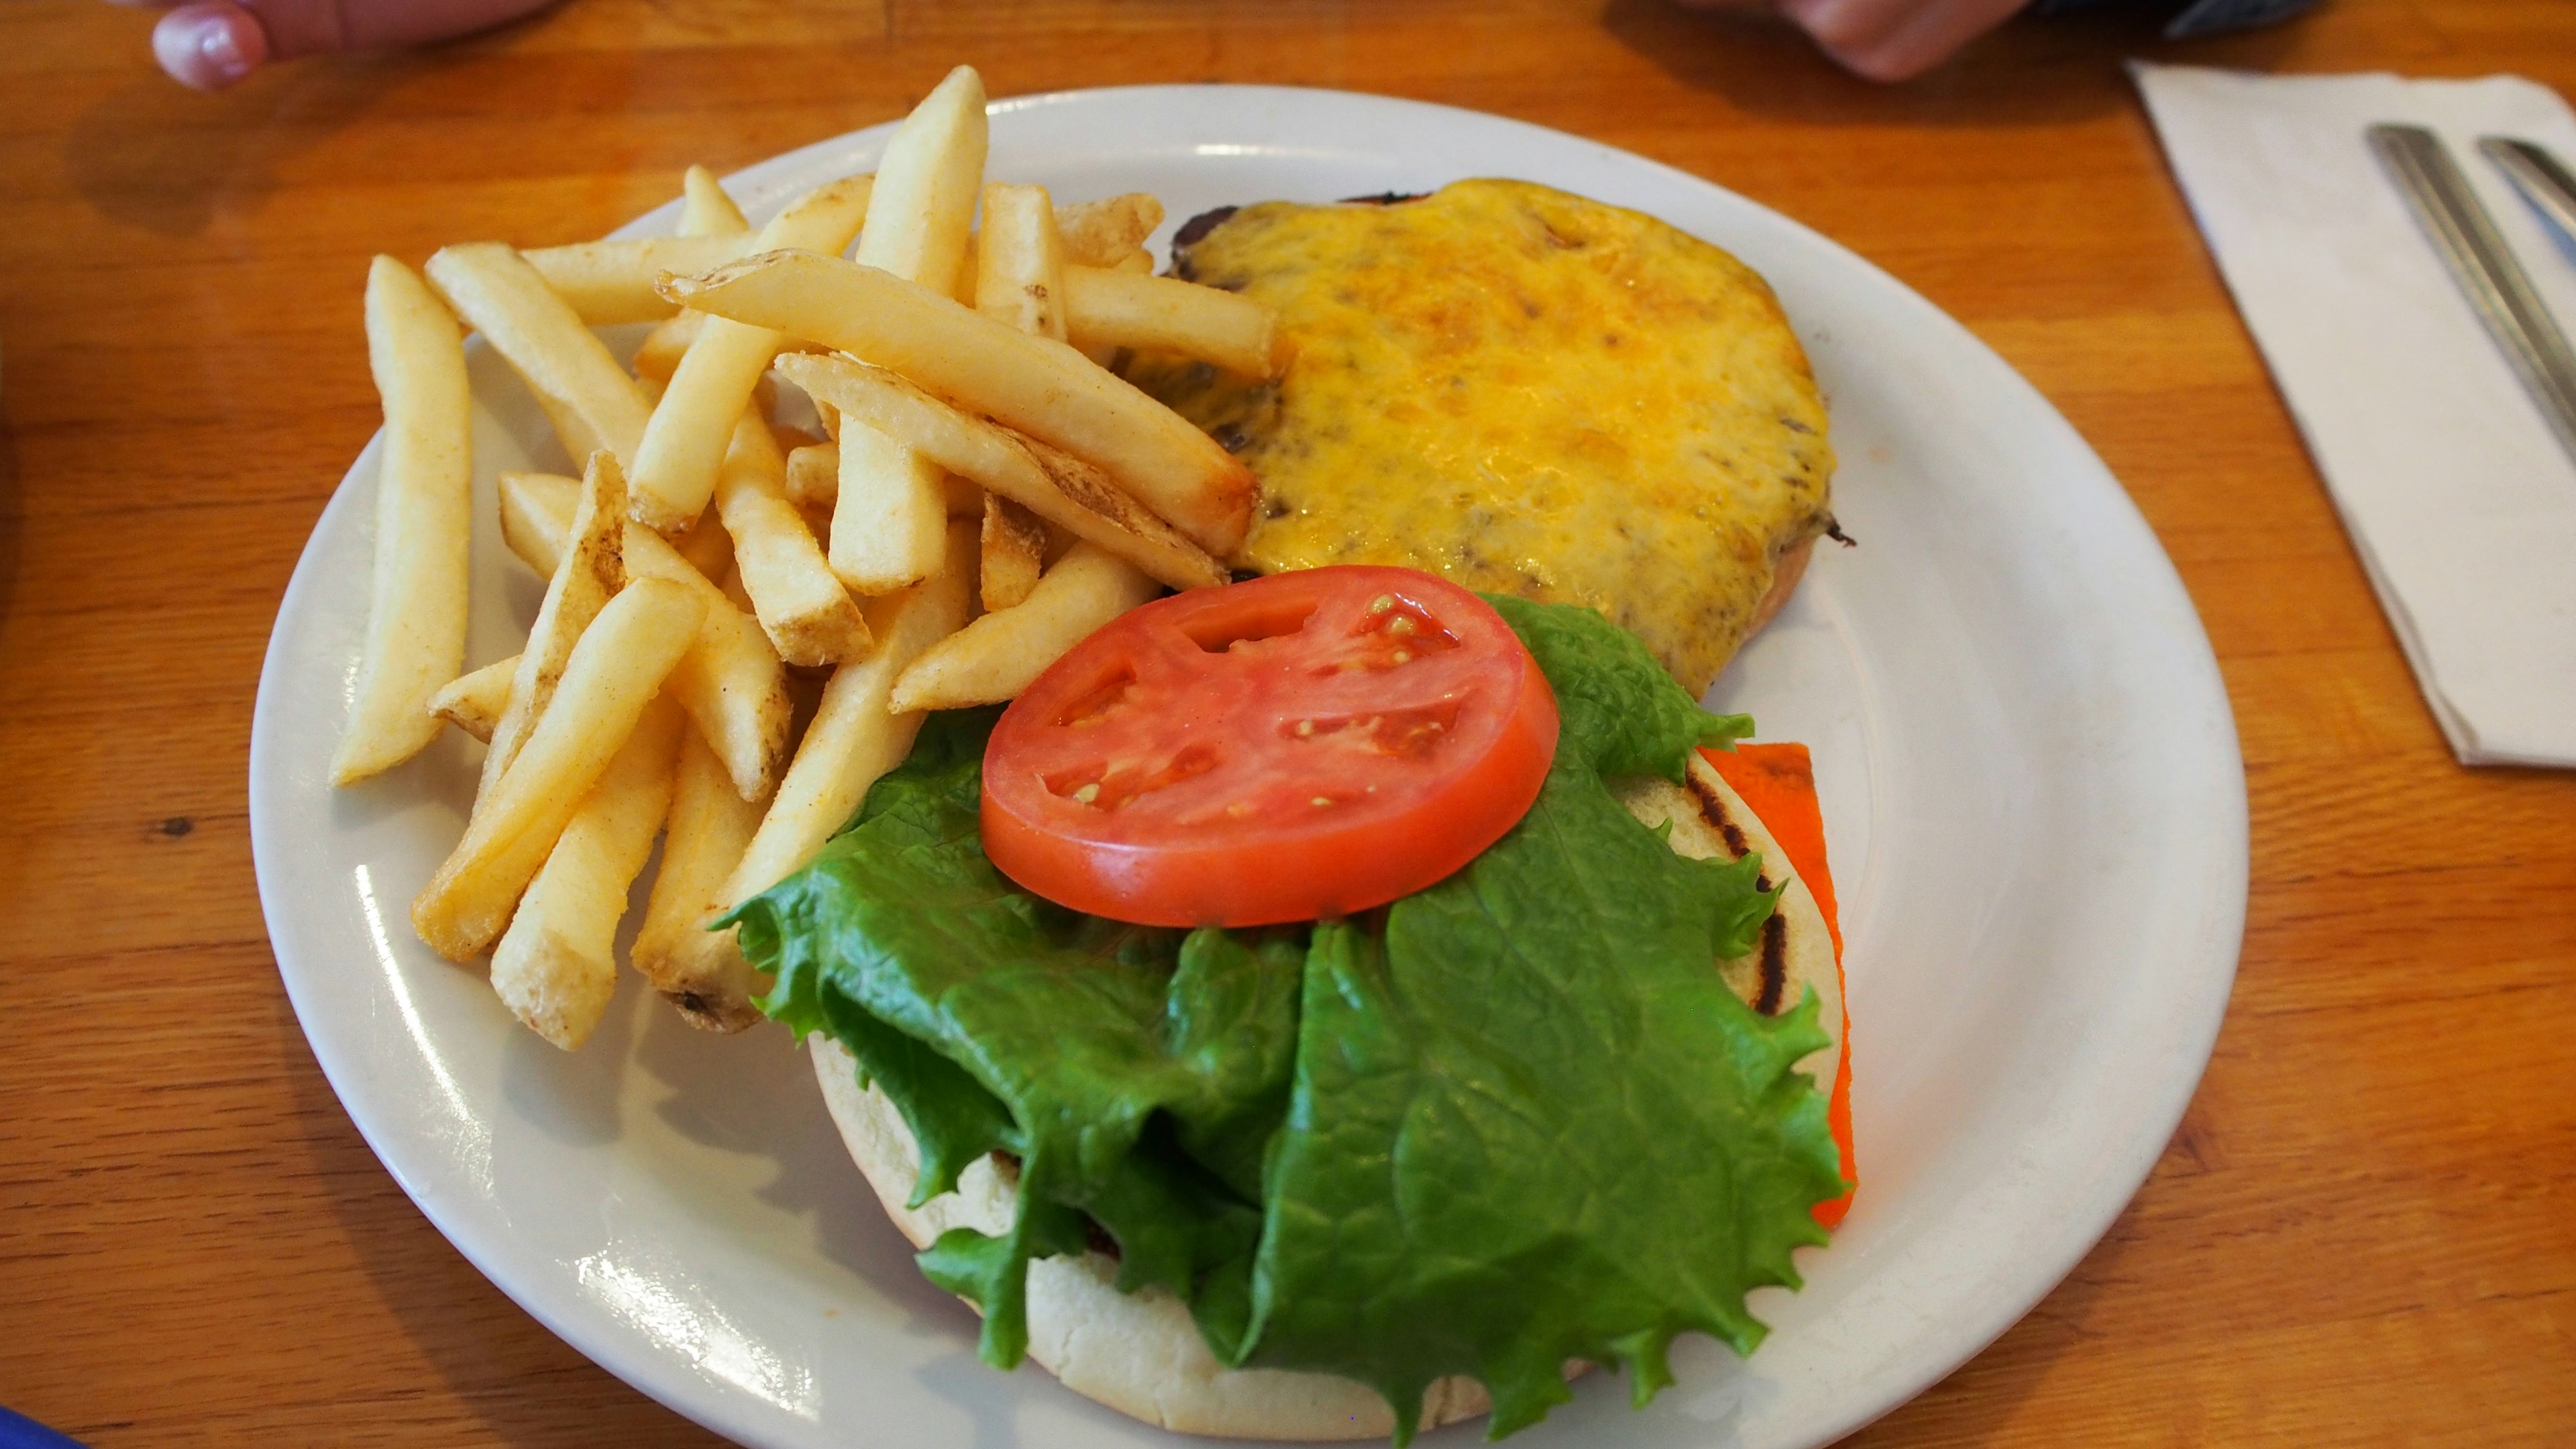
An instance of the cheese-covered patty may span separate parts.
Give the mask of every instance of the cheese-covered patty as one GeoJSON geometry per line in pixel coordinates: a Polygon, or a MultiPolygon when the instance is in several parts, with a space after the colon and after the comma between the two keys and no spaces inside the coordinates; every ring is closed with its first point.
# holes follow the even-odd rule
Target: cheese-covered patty
{"type": "Polygon", "coordinates": [[[1686,689],[1703,691],[1749,633],[1781,559],[1828,528],[1832,459],[1823,407],[1806,358],[1765,281],[1726,252],[1650,217],[1525,182],[1474,179],[1394,204],[1257,204],[1191,225],[1174,251],[1178,273],[1270,303],[1294,358],[1277,380],[1255,384],[1197,364],[1140,360],[1134,378],[1233,449],[1260,479],[1261,501],[1237,565],[1265,572],[1347,563],[1400,564],[1438,572],[1471,588],[1592,606],[1641,637],[1686,689]]]}

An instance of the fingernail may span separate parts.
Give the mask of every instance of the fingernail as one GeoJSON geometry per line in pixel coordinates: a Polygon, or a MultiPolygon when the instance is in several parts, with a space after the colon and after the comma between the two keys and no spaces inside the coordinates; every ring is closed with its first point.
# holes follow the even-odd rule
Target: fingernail
{"type": "Polygon", "coordinates": [[[193,88],[209,90],[226,87],[248,76],[265,57],[259,35],[243,33],[258,23],[228,5],[193,5],[168,13],[156,27],[153,39],[156,58],[167,74],[193,88]]]}
{"type": "Polygon", "coordinates": [[[208,63],[227,83],[238,80],[249,73],[252,63],[241,47],[235,27],[220,21],[214,21],[201,26],[200,51],[208,63]]]}

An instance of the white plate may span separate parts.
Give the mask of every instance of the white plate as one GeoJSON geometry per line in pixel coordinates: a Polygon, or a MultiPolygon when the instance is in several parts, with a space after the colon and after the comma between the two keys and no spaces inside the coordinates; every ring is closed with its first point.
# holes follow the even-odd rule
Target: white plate
{"type": "MultiPolygon", "coordinates": [[[[1858,1205],[1830,1250],[1805,1255],[1805,1292],[1763,1291],[1755,1306],[1776,1332],[1747,1363],[1697,1339],[1676,1354],[1681,1381],[1642,1413],[1597,1375],[1522,1444],[1810,1446],[1841,1436],[1919,1392],[2003,1331],[2064,1275],[2113,1220],[2164,1146],[2205,1064],[2233,977],[2248,877],[2244,792],[2231,715],[2206,638],[2168,560],[2114,479],[2060,416],[2001,360],[1923,299],[1816,233],[1704,181],[1586,140],[1478,114],[1373,97],[1263,87],[1156,87],[1008,100],[993,109],[991,173],[1045,183],[1070,200],[1148,188],[1180,219],[1224,202],[1421,190],[1471,175],[1532,178],[1647,211],[1736,252],[1776,285],[1832,402],[1837,513],[1861,546],[1823,549],[1795,604],[1719,681],[1716,698],[1815,748],[1847,929],[1861,1180],[1858,1205]]],[[[442,963],[408,929],[407,904],[458,835],[471,790],[470,756],[451,739],[387,779],[335,795],[325,780],[363,628],[377,444],[369,444],[324,512],[284,599],[262,677],[251,751],[251,820],[261,896],[286,987],[325,1073],[384,1164],[453,1243],[530,1313],[631,1385],[746,1444],[1170,1445],[1175,1439],[1085,1403],[1033,1367],[1005,1376],[976,1361],[972,1315],[925,1284],[840,1148],[803,1061],[776,1027],[729,1039],[694,1033],[629,984],[594,1042],[569,1057],[513,1026],[478,974],[442,963]]],[[[515,650],[540,590],[498,545],[488,491],[496,470],[561,460],[524,389],[478,343],[474,663],[515,650]]],[[[764,162],[729,183],[757,217],[820,179],[873,167],[886,126],[764,162]]],[[[627,230],[668,230],[670,206],[627,230]]]]}

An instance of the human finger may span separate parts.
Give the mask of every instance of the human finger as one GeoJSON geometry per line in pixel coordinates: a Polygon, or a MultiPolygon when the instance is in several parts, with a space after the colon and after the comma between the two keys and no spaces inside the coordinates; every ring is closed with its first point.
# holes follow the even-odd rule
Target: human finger
{"type": "Polygon", "coordinates": [[[174,80],[198,90],[217,90],[241,80],[266,61],[270,53],[265,30],[247,10],[229,0],[202,0],[173,8],[158,21],[152,34],[155,60],[174,80]]]}
{"type": "Polygon", "coordinates": [[[1837,61],[1863,77],[1890,82],[1912,78],[1942,63],[1969,42],[2019,11],[2027,0],[1783,0],[1782,10],[1837,61]]]}

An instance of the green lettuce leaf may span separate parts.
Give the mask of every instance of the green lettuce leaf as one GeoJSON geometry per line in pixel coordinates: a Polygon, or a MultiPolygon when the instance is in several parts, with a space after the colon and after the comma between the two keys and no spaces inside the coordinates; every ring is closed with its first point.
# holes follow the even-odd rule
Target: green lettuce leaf
{"type": "Polygon", "coordinates": [[[1641,641],[1591,609],[1538,603],[1507,595],[1483,595],[1522,639],[1555,689],[1563,734],[1572,737],[1585,760],[1602,774],[1616,776],[1655,775],[1679,783],[1684,779],[1690,751],[1703,746],[1728,747],[1755,731],[1749,714],[1717,715],[1701,709],[1661,668],[1641,641]]]}
{"type": "Polygon", "coordinates": [[[1665,1351],[1677,1331],[1701,1330],[1749,1353],[1763,1332],[1743,1307],[1750,1288],[1798,1282],[1790,1250],[1826,1241],[1808,1209],[1841,1189],[1823,1098],[1790,1064],[1826,1043],[1812,998],[1781,1020],[1760,1018],[1716,980],[1710,941],[1733,934],[1740,955],[1759,861],[1686,861],[1641,827],[1572,752],[1572,736],[1528,820],[1458,876],[1392,906],[1380,933],[1345,923],[1319,926],[1307,978],[1294,1097],[1268,1185],[1249,1363],[1330,1370],[1375,1386],[1410,1424],[1430,1381],[1464,1371],[1492,1392],[1495,1437],[1529,1424],[1568,1396],[1560,1365],[1573,1358],[1625,1365],[1640,1403],[1669,1379],[1665,1351]]]}
{"type": "MultiPolygon", "coordinates": [[[[1258,1223],[1259,1162],[1286,1102],[1305,945],[1302,933],[1179,932],[1127,926],[1065,910],[1013,888],[984,858],[976,833],[981,743],[995,716],[987,711],[932,719],[911,759],[872,789],[856,821],[810,865],[734,913],[746,954],[777,977],[766,1009],[800,1032],[822,1028],[844,1043],[922,1141],[924,1168],[917,1201],[954,1186],[956,1173],[986,1150],[1019,1157],[1021,1198],[1091,1217],[1119,1244],[1122,1288],[1158,1283],[1198,1305],[1203,1280],[1219,1275],[1234,1287],[1207,1300],[1200,1326],[1215,1341],[1240,1335],[1258,1223]]],[[[1026,1348],[1019,1279],[1028,1258],[1082,1247],[1062,1214],[1044,1210],[994,1247],[950,1235],[923,1257],[926,1270],[985,1309],[982,1353],[1000,1367],[1015,1364],[1026,1348]]]]}
{"type": "Polygon", "coordinates": [[[1170,932],[1087,918],[1018,891],[985,860],[976,833],[981,754],[993,711],[933,717],[908,763],[878,783],[850,827],[813,864],[735,913],[745,951],[776,978],[771,1014],[842,1041],[923,1142],[925,1200],[986,1151],[1020,1160],[1021,1218],[1000,1238],[955,1230],[920,1257],[926,1275],[984,1308],[983,1356],[1006,1367],[1024,1352],[1026,1263],[1084,1249],[1095,1225],[1117,1245],[1122,1289],[1160,1283],[1183,1298],[1221,1362],[1340,1372],[1384,1393],[1407,1439],[1430,1380],[1475,1374],[1495,1397],[1494,1435],[1529,1424],[1567,1395],[1560,1369],[1572,1358],[1625,1366],[1640,1403],[1666,1381],[1670,1338],[1696,1329],[1749,1352],[1763,1331],[1743,1307],[1751,1287],[1797,1283],[1791,1249],[1824,1241],[1808,1210],[1842,1191],[1822,1096],[1790,1063],[1825,1042],[1811,1001],[1780,1020],[1760,1018],[1725,989],[1712,961],[1748,950],[1771,907],[1757,864],[1684,861],[1617,804],[1605,776],[1683,773],[1689,750],[1749,734],[1749,720],[1699,711],[1631,637],[1590,611],[1495,599],[1552,680],[1563,722],[1556,763],[1528,816],[1464,872],[1368,917],[1291,930],[1170,932]]]}

